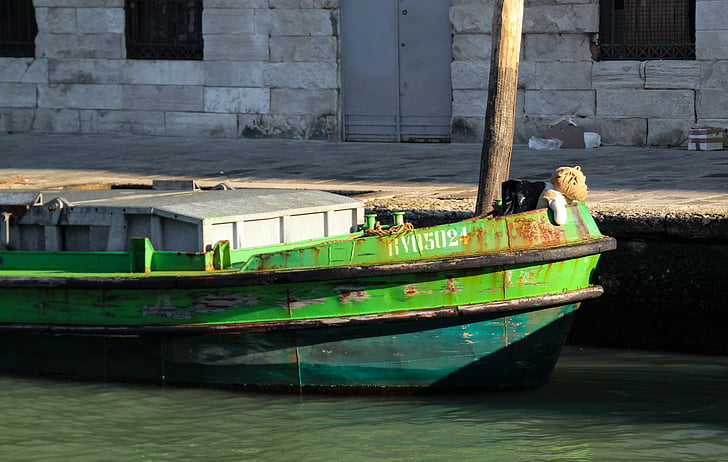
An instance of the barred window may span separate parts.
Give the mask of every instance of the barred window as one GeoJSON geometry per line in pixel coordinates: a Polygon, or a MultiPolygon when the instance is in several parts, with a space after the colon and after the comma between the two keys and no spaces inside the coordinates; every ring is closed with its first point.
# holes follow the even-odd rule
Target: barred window
{"type": "Polygon", "coordinates": [[[126,37],[127,59],[160,59],[199,60],[203,59],[202,18],[202,0],[125,0],[126,20],[126,37]]]}
{"type": "Polygon", "coordinates": [[[600,0],[600,28],[598,48],[598,60],[640,60],[663,59],[695,59],[695,0],[600,0]]]}
{"type": "Polygon", "coordinates": [[[38,31],[34,8],[31,0],[0,0],[0,56],[7,57],[34,57],[35,53],[35,38],[38,31]]]}

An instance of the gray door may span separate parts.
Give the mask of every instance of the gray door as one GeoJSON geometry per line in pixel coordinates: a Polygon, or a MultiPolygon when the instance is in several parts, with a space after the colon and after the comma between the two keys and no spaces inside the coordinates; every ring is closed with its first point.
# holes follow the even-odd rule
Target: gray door
{"type": "Polygon", "coordinates": [[[345,141],[438,142],[449,142],[451,109],[451,34],[449,18],[450,0],[342,0],[341,8],[342,18],[342,79],[344,126],[345,141]]]}

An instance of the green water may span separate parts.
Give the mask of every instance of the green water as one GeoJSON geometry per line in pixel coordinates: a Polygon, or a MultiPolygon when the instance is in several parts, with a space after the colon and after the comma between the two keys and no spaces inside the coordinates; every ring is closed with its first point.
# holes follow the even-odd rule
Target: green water
{"type": "Polygon", "coordinates": [[[2,417],[0,421],[0,461],[539,461],[728,461],[728,357],[693,356],[612,350],[582,350],[569,346],[564,352],[550,384],[537,390],[480,395],[387,396],[287,395],[76,382],[0,374],[2,417]]]}

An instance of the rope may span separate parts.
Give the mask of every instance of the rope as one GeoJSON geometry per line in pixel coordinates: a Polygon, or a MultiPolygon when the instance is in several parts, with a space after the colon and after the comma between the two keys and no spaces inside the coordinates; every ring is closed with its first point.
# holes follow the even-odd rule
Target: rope
{"type": "Polygon", "coordinates": [[[400,225],[395,225],[388,227],[390,228],[383,229],[379,221],[375,223],[374,229],[365,229],[364,234],[368,236],[384,236],[402,233],[414,230],[414,226],[410,223],[404,223],[400,225]]]}

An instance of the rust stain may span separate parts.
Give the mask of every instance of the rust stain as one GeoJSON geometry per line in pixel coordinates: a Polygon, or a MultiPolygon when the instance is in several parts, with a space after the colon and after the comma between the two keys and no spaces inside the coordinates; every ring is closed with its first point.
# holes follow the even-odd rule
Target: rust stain
{"type": "Polygon", "coordinates": [[[419,291],[415,285],[409,285],[404,288],[404,293],[407,297],[411,297],[420,294],[431,294],[434,292],[430,290],[424,291],[419,291]]]}
{"type": "Polygon", "coordinates": [[[339,292],[339,299],[340,303],[345,304],[355,302],[363,302],[372,297],[368,292],[359,288],[345,288],[339,288],[335,289],[339,292]]]}
{"type": "Polygon", "coordinates": [[[545,216],[537,220],[515,217],[508,222],[509,226],[509,232],[512,239],[520,241],[526,245],[556,245],[564,242],[564,232],[562,228],[552,225],[545,216]]]}
{"type": "Polygon", "coordinates": [[[279,254],[262,254],[257,257],[259,260],[259,265],[258,270],[271,270],[280,269],[280,265],[270,263],[271,258],[275,255],[283,255],[287,258],[287,254],[283,252],[279,254]]]}
{"type": "Polygon", "coordinates": [[[464,289],[457,288],[457,281],[453,278],[448,278],[446,287],[442,290],[441,291],[441,292],[446,293],[455,293],[460,292],[464,289]]]}

